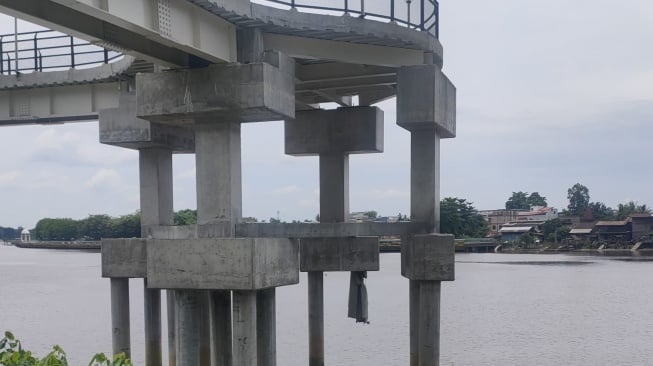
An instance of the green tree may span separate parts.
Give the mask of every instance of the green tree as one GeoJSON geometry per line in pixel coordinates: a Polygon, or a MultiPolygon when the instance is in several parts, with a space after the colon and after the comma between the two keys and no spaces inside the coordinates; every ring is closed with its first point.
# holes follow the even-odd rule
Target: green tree
{"type": "Polygon", "coordinates": [[[557,243],[561,240],[565,238],[568,234],[570,230],[569,228],[564,226],[561,220],[556,218],[544,222],[541,226],[542,233],[544,242],[550,242],[557,243]]]}
{"type": "Polygon", "coordinates": [[[589,205],[590,201],[589,189],[585,186],[577,182],[575,185],[568,189],[568,196],[569,203],[567,213],[571,215],[580,217],[584,215],[586,209],[589,205]]]}
{"type": "Polygon", "coordinates": [[[484,237],[487,233],[489,229],[487,224],[481,215],[478,214],[472,203],[460,198],[448,197],[441,200],[440,210],[441,214],[441,232],[451,234],[458,238],[467,237],[484,237]]]}
{"type": "Polygon", "coordinates": [[[109,238],[114,237],[113,232],[112,218],[105,214],[101,214],[97,215],[90,215],[86,218],[80,221],[79,225],[80,229],[80,236],[86,239],[93,240],[100,240],[103,238],[109,238]]]}
{"type": "Polygon", "coordinates": [[[614,210],[606,205],[602,202],[592,202],[588,204],[592,214],[592,218],[595,220],[610,220],[615,217],[614,210]]]}
{"type": "Polygon", "coordinates": [[[78,222],[69,218],[45,218],[38,221],[34,229],[33,233],[36,239],[41,240],[55,240],[62,241],[75,240],[78,236],[78,222]]]}
{"type": "Polygon", "coordinates": [[[174,225],[192,225],[197,223],[197,210],[183,209],[185,210],[180,210],[174,213],[174,225]]]}
{"type": "Polygon", "coordinates": [[[141,220],[140,211],[135,213],[121,216],[115,219],[112,219],[111,222],[112,230],[111,237],[120,238],[136,238],[141,237],[141,220]]]}
{"type": "Polygon", "coordinates": [[[506,209],[528,210],[530,208],[529,201],[529,196],[528,192],[518,191],[520,192],[512,192],[512,196],[508,198],[505,204],[506,209]]]}
{"type": "Polygon", "coordinates": [[[640,205],[636,202],[631,200],[631,201],[622,204],[618,204],[616,215],[617,220],[624,220],[633,214],[639,214],[643,213],[650,214],[652,210],[645,204],[640,205]]]}
{"type": "Polygon", "coordinates": [[[542,206],[546,207],[547,205],[546,197],[541,196],[538,192],[533,192],[528,196],[527,201],[528,205],[531,206],[542,206]]]}
{"type": "Polygon", "coordinates": [[[372,210],[373,211],[368,211],[364,212],[365,217],[366,216],[370,219],[376,219],[378,215],[378,213],[377,212],[372,210]]]}

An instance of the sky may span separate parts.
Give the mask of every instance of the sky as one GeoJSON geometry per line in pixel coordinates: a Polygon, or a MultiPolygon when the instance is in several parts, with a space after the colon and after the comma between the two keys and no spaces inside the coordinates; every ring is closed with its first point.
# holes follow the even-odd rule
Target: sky
{"type": "MultiPolygon", "coordinates": [[[[441,196],[466,198],[478,209],[501,209],[513,191],[540,192],[554,208],[567,207],[567,189],[579,181],[589,188],[591,199],[612,206],[631,200],[653,206],[651,155],[653,131],[653,4],[650,0],[573,0],[440,0],[440,40],[444,47],[444,71],[457,87],[457,138],[444,140],[441,149],[441,196]]],[[[99,144],[97,122],[46,126],[0,127],[0,226],[33,228],[42,217],[67,217],[78,219],[101,213],[117,216],[138,210],[138,152],[99,144]]],[[[313,157],[291,157],[283,154],[283,122],[264,122],[242,126],[243,215],[266,220],[273,216],[287,221],[313,219],[319,210],[318,159],[313,157]]],[[[385,153],[350,157],[350,211],[374,210],[383,215],[409,214],[409,133],[395,125],[396,104],[394,99],[378,104],[385,111],[385,153]]],[[[174,156],[174,210],[196,207],[193,155],[174,156]]],[[[13,33],[13,18],[0,17],[0,33],[13,33]]]]}

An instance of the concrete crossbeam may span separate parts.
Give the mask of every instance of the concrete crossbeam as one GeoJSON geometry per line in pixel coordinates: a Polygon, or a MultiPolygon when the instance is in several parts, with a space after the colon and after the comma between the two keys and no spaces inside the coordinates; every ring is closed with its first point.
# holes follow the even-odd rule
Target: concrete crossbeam
{"type": "Polygon", "coordinates": [[[378,237],[350,237],[348,238],[318,238],[302,239],[300,242],[300,271],[304,272],[317,271],[323,272],[332,271],[379,271],[379,242],[378,237]]]}
{"type": "MultiPolygon", "coordinates": [[[[235,237],[248,238],[309,238],[338,237],[342,238],[360,236],[401,236],[411,234],[427,234],[432,224],[417,222],[378,223],[374,222],[364,223],[343,223],[239,223],[235,225],[235,237]]],[[[148,238],[159,239],[183,239],[217,237],[226,236],[219,234],[232,232],[231,223],[213,223],[204,225],[168,226],[152,226],[145,228],[148,238]]]]}
{"type": "Polygon", "coordinates": [[[226,238],[215,238],[211,239],[165,240],[148,240],[147,251],[147,270],[148,284],[150,288],[214,289],[218,290],[254,290],[296,284],[299,280],[298,243],[288,239],[275,239],[253,238],[244,239],[226,238]]]}
{"type": "Polygon", "coordinates": [[[194,135],[190,129],[152,123],[136,117],[135,104],[133,108],[125,107],[121,100],[120,108],[101,110],[99,114],[99,127],[100,143],[133,149],[154,148],[166,148],[178,153],[191,153],[195,152],[194,135]]]}
{"type": "Polygon", "coordinates": [[[192,124],[199,121],[218,122],[259,122],[293,118],[295,111],[294,94],[294,70],[284,70],[267,63],[253,63],[249,64],[216,64],[205,68],[136,75],[138,117],[153,122],[176,125],[192,124]]]}
{"type": "Polygon", "coordinates": [[[452,138],[456,136],[456,88],[442,72],[437,65],[430,64],[399,68],[397,76],[397,125],[409,130],[436,129],[442,138],[452,138]]]}
{"type": "Polygon", "coordinates": [[[103,239],[101,249],[102,273],[102,277],[109,278],[145,278],[147,264],[146,243],[145,239],[103,239]]]}
{"type": "Polygon", "coordinates": [[[342,153],[368,153],[383,152],[383,111],[376,107],[350,107],[331,110],[317,110],[297,111],[294,120],[285,120],[285,153],[291,155],[312,155],[342,153]]]}
{"type": "Polygon", "coordinates": [[[454,281],[455,277],[454,239],[452,235],[440,234],[427,234],[410,236],[403,239],[401,261],[401,274],[408,279],[416,281],[454,281]]]}

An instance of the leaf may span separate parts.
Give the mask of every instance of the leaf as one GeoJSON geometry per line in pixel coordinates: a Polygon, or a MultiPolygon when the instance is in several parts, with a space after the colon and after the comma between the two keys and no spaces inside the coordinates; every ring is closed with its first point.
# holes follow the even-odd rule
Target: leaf
{"type": "Polygon", "coordinates": [[[10,339],[8,340],[13,341],[15,339],[14,335],[10,332],[9,331],[5,331],[5,338],[10,339]]]}

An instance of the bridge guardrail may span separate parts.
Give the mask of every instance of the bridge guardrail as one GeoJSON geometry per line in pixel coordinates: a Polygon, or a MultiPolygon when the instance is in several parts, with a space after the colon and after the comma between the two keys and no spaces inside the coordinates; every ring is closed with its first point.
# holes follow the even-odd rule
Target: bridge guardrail
{"type": "Polygon", "coordinates": [[[5,75],[60,70],[105,64],[123,56],[122,54],[52,30],[42,30],[38,31],[25,32],[0,35],[0,74],[5,75]]]}
{"type": "Polygon", "coordinates": [[[252,0],[257,4],[283,6],[289,9],[306,9],[306,11],[346,14],[353,14],[366,19],[374,19],[392,22],[414,29],[427,32],[435,38],[439,38],[439,0],[372,0],[367,2],[367,8],[365,0],[252,0]]]}

